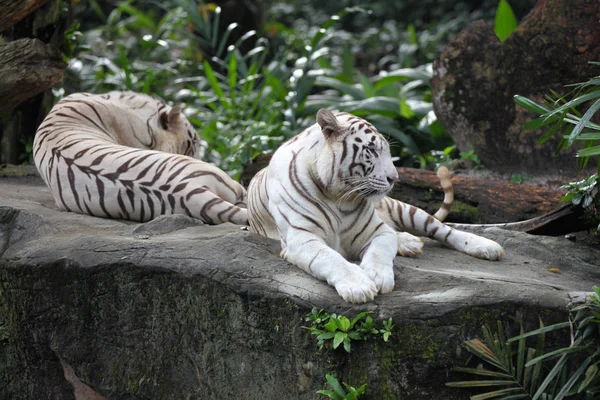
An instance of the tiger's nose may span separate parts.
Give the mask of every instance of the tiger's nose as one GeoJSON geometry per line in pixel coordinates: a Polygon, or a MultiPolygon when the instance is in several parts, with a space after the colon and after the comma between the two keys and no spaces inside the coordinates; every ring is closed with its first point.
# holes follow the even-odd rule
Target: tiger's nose
{"type": "Polygon", "coordinates": [[[387,175],[387,182],[391,185],[399,181],[399,176],[397,171],[395,170],[387,175]]]}

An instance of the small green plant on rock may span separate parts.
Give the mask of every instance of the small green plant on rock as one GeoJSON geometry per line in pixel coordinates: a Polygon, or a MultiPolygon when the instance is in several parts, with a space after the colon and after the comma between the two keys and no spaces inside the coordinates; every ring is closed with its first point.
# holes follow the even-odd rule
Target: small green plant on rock
{"type": "Polygon", "coordinates": [[[368,312],[363,312],[359,314],[352,320],[343,315],[329,314],[323,311],[313,308],[310,314],[306,316],[305,321],[310,322],[310,326],[306,326],[303,328],[310,330],[312,335],[316,336],[319,349],[331,347],[336,350],[342,343],[345,352],[351,352],[351,341],[365,340],[372,336],[376,336],[381,335],[385,342],[389,341],[394,326],[391,318],[384,322],[382,327],[378,328],[375,322],[368,312]]]}
{"type": "Polygon", "coordinates": [[[335,400],[356,400],[365,391],[367,384],[363,384],[358,388],[353,387],[349,385],[345,382],[343,382],[344,387],[349,391],[347,393],[346,391],[335,377],[329,374],[326,375],[327,384],[332,389],[324,390],[320,390],[315,393],[321,394],[335,400]]]}

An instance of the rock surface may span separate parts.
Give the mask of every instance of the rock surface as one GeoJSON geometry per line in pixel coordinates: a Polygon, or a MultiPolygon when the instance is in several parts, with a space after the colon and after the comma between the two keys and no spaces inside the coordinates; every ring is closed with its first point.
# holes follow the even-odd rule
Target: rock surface
{"type": "Polygon", "coordinates": [[[12,399],[82,399],[85,392],[89,398],[128,399],[226,399],[242,397],[249,399],[314,399],[328,372],[355,386],[368,382],[368,398],[465,399],[468,391],[446,388],[443,383],[461,378],[450,372],[452,364],[467,358],[459,343],[480,333],[482,324],[517,315],[530,328],[536,327],[538,314],[547,324],[566,319],[565,306],[600,281],[600,251],[558,238],[538,237],[495,229],[484,230],[484,235],[501,243],[506,249],[505,261],[483,262],[427,240],[423,255],[414,259],[396,257],[396,290],[362,306],[343,303],[332,288],[278,258],[279,244],[231,225],[201,226],[184,217],[167,217],[145,224],[97,218],[58,211],[45,186],[36,178],[0,178],[0,391],[12,399]],[[303,327],[303,317],[314,307],[349,315],[368,310],[377,318],[392,317],[396,326],[389,342],[374,340],[355,343],[351,354],[340,351],[317,351],[316,342],[303,327]],[[559,268],[561,273],[551,273],[548,268],[559,268]]]}

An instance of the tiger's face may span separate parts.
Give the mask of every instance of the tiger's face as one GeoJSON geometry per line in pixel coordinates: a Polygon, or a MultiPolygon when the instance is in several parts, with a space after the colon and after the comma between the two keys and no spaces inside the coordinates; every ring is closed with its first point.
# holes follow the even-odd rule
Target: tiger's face
{"type": "Polygon", "coordinates": [[[161,137],[160,150],[171,153],[186,155],[197,159],[201,159],[201,149],[200,140],[195,130],[191,124],[183,114],[180,107],[176,105],[167,111],[166,109],[158,113],[157,127],[161,132],[155,136],[161,137]]]}
{"type": "MultiPolygon", "coordinates": [[[[330,173],[329,180],[324,181],[342,200],[360,197],[375,201],[379,200],[390,192],[394,184],[398,179],[398,173],[392,161],[388,142],[369,122],[347,113],[341,113],[336,116],[326,109],[320,109],[317,115],[317,121],[327,142],[327,146],[332,152],[328,154],[330,173]]],[[[321,156],[318,162],[320,171],[325,167],[321,156]]]]}

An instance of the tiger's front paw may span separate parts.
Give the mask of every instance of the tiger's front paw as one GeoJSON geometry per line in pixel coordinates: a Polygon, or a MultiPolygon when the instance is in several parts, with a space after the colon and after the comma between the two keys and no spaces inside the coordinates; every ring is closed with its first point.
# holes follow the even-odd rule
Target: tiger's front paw
{"type": "Polygon", "coordinates": [[[338,282],[334,284],[334,286],[340,296],[346,301],[352,303],[364,303],[368,301],[372,301],[378,292],[378,289],[376,285],[362,269],[356,265],[352,264],[352,268],[346,271],[345,277],[338,282]]]}
{"type": "Polygon", "coordinates": [[[379,293],[388,293],[392,291],[394,287],[395,283],[394,278],[393,263],[387,266],[383,265],[371,265],[373,264],[365,265],[360,264],[364,271],[371,279],[375,284],[379,293]]]}
{"type": "Polygon", "coordinates": [[[413,257],[422,254],[423,245],[424,245],[421,239],[415,236],[405,232],[396,232],[398,243],[398,255],[408,257],[413,257]]]}

